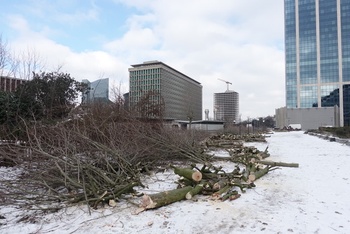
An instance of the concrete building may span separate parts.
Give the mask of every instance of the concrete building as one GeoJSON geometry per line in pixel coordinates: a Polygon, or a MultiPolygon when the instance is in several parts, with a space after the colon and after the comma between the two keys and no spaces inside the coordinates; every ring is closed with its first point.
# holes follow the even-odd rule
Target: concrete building
{"type": "Polygon", "coordinates": [[[140,64],[136,64],[129,68],[129,104],[131,109],[137,110],[139,114],[149,117],[156,117],[157,107],[161,113],[164,120],[186,120],[190,119],[194,121],[202,119],[202,85],[195,80],[160,61],[149,61],[140,64]]]}
{"type": "MultiPolygon", "coordinates": [[[[340,126],[350,126],[350,26],[350,0],[285,0],[285,30],[286,92],[286,108],[318,108],[338,106],[339,110],[340,118],[339,122],[340,126]]],[[[316,116],[307,115],[310,119],[317,119],[322,112],[318,111],[314,111],[307,112],[316,116]]]]}
{"type": "Polygon", "coordinates": [[[105,78],[103,79],[99,79],[95,81],[91,82],[85,79],[81,81],[87,84],[89,89],[88,89],[87,93],[82,96],[82,104],[90,104],[98,102],[109,102],[109,78],[105,78]]]}
{"type": "Polygon", "coordinates": [[[320,127],[339,127],[339,122],[340,118],[339,109],[337,105],[332,107],[310,108],[288,108],[284,107],[276,110],[276,127],[280,129],[287,128],[291,126],[300,126],[302,130],[318,129],[320,127]]]}
{"type": "Polygon", "coordinates": [[[20,85],[25,82],[26,82],[26,80],[10,77],[4,76],[0,76],[0,89],[1,91],[10,92],[14,92],[17,88],[20,85]]]}
{"type": "Polygon", "coordinates": [[[191,123],[188,121],[175,121],[172,126],[177,126],[178,128],[190,130],[188,129],[194,129],[202,131],[209,131],[216,132],[224,130],[224,125],[225,121],[220,121],[204,120],[201,120],[197,121],[192,121],[191,123]]]}
{"type": "Polygon", "coordinates": [[[227,123],[234,123],[238,122],[239,110],[239,95],[236,91],[227,90],[226,92],[220,93],[214,93],[214,119],[217,120],[221,120],[226,122],[227,123]]]}

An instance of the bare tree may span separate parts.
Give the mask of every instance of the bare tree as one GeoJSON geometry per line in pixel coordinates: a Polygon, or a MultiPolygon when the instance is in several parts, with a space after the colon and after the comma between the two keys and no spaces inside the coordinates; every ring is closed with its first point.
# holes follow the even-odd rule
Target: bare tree
{"type": "Polygon", "coordinates": [[[17,54],[13,51],[8,48],[7,42],[3,41],[1,34],[0,37],[0,76],[4,76],[18,78],[27,80],[31,79],[32,74],[43,69],[44,65],[35,49],[27,47],[27,50],[20,52],[17,54]]]}
{"type": "Polygon", "coordinates": [[[28,46],[27,50],[20,52],[18,55],[14,54],[14,68],[15,66],[14,73],[14,77],[26,80],[30,80],[32,77],[33,72],[38,72],[43,70],[44,68],[43,62],[41,60],[39,54],[34,50],[36,49],[30,48],[28,46]]]}
{"type": "Polygon", "coordinates": [[[165,105],[162,97],[158,91],[154,90],[148,90],[141,96],[139,101],[136,106],[136,109],[142,119],[162,119],[163,117],[165,105]]]}
{"type": "Polygon", "coordinates": [[[13,74],[15,69],[15,65],[13,61],[13,57],[12,57],[9,49],[7,43],[3,41],[2,36],[1,34],[0,36],[0,76],[12,76],[13,74]]]}
{"type": "Polygon", "coordinates": [[[0,180],[0,195],[9,203],[15,204],[20,203],[41,208],[44,203],[49,210],[68,203],[87,203],[95,208],[101,203],[111,200],[117,200],[124,194],[132,192],[134,186],[140,185],[140,173],[151,170],[158,165],[168,165],[171,160],[185,160],[203,163],[208,156],[203,154],[202,150],[194,145],[193,135],[185,134],[188,132],[164,128],[161,123],[147,122],[134,118],[127,113],[117,108],[113,104],[109,106],[97,105],[89,109],[81,118],[50,125],[35,122],[27,125],[27,138],[22,144],[0,145],[0,161],[14,165],[18,164],[23,170],[23,174],[18,178],[7,180],[0,180]]]}

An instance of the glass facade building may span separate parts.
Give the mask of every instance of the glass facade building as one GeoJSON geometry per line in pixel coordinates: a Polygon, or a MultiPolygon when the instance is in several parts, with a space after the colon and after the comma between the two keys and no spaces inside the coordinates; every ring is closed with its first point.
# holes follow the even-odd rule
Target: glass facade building
{"type": "Polygon", "coordinates": [[[340,114],[340,126],[350,126],[350,14],[350,0],[285,0],[285,55],[286,69],[285,73],[286,81],[286,104],[287,108],[307,108],[318,107],[339,106],[340,114]]]}
{"type": "Polygon", "coordinates": [[[140,113],[146,112],[147,117],[152,117],[152,111],[155,108],[161,108],[162,116],[165,120],[202,120],[202,85],[198,82],[186,75],[180,72],[160,61],[149,61],[141,64],[136,64],[129,68],[129,106],[140,113]]]}
{"type": "Polygon", "coordinates": [[[88,90],[82,97],[82,104],[90,104],[94,103],[103,102],[108,103],[109,101],[109,78],[105,78],[103,79],[99,79],[95,81],[91,82],[85,79],[81,81],[87,84],[88,90]]]}

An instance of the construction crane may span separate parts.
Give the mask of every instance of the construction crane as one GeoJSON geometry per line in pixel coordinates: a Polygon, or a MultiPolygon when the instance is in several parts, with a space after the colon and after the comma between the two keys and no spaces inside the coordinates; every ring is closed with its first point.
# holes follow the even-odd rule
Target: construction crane
{"type": "Polygon", "coordinates": [[[229,91],[229,85],[232,85],[232,83],[228,81],[221,79],[217,79],[224,82],[227,84],[227,91],[229,91]]]}

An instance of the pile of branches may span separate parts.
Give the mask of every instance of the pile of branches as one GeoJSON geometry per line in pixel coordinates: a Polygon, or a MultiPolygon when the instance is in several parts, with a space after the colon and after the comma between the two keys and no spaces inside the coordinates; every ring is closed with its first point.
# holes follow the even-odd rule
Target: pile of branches
{"type": "Polygon", "coordinates": [[[119,109],[100,109],[96,107],[78,118],[52,124],[48,124],[40,122],[24,122],[26,138],[0,144],[0,161],[16,168],[17,176],[0,180],[0,195],[1,205],[19,205],[24,206],[28,209],[55,210],[71,205],[82,203],[87,204],[93,208],[97,208],[102,204],[108,204],[116,202],[129,194],[134,194],[134,187],[143,186],[141,179],[144,173],[152,171],[162,166],[181,162],[182,165],[191,165],[191,172],[187,169],[173,168],[184,179],[178,182],[181,190],[191,191],[191,196],[199,193],[220,196],[224,194],[231,199],[238,194],[231,188],[238,187],[243,191],[254,186],[254,180],[262,174],[271,170],[278,165],[268,165],[263,169],[260,153],[254,149],[242,147],[242,136],[237,137],[233,135],[220,135],[209,137],[206,133],[198,131],[184,131],[165,127],[161,121],[153,121],[136,119],[119,109]],[[226,147],[233,156],[229,158],[238,164],[233,172],[225,172],[222,168],[213,166],[211,162],[216,159],[210,153],[209,149],[215,147],[226,147]],[[201,180],[191,180],[193,174],[200,173],[201,180]],[[203,165],[200,169],[193,165],[203,165]]]}
{"type": "MultiPolygon", "coordinates": [[[[265,151],[260,151],[254,147],[242,147],[234,149],[226,149],[229,153],[230,157],[224,158],[234,163],[236,167],[231,171],[226,171],[220,166],[215,166],[211,163],[203,164],[200,168],[193,164],[188,168],[181,168],[172,166],[174,173],[180,176],[177,189],[149,195],[144,195],[140,203],[140,207],[138,213],[145,210],[157,208],[166,205],[182,200],[191,199],[197,194],[209,196],[214,200],[234,200],[238,198],[248,189],[255,188],[254,182],[268,173],[280,167],[298,167],[299,165],[295,163],[274,162],[265,160],[269,155],[266,147],[265,151]]],[[[217,158],[222,160],[223,158],[217,158]]]]}
{"type": "Polygon", "coordinates": [[[225,134],[217,134],[210,136],[203,140],[200,144],[206,148],[242,148],[244,142],[266,142],[266,136],[259,134],[236,135],[235,134],[227,133],[223,133],[225,134]]]}
{"type": "Polygon", "coordinates": [[[98,110],[85,115],[80,118],[58,123],[54,125],[44,124],[39,122],[25,123],[27,127],[26,132],[27,136],[25,140],[7,144],[1,144],[0,149],[0,161],[6,162],[8,166],[14,166],[21,169],[16,177],[0,179],[0,198],[2,205],[11,204],[22,205],[29,209],[54,210],[70,205],[81,203],[89,204],[89,207],[98,208],[99,205],[112,201],[119,201],[125,194],[134,193],[134,186],[143,186],[139,179],[143,173],[153,170],[161,165],[167,165],[174,160],[188,162],[203,163],[211,157],[198,144],[199,140],[204,138],[201,133],[181,131],[166,128],[159,122],[149,122],[133,118],[119,112],[98,110]]]}

